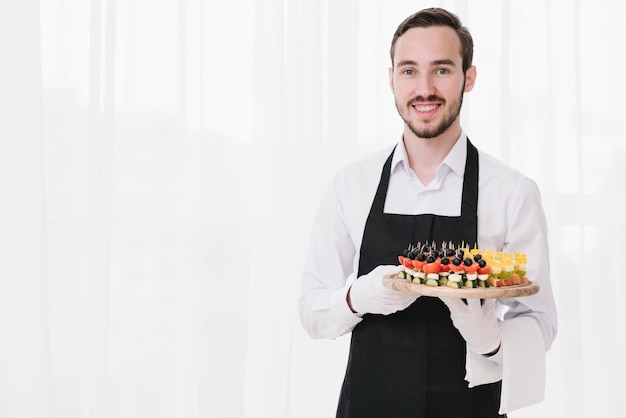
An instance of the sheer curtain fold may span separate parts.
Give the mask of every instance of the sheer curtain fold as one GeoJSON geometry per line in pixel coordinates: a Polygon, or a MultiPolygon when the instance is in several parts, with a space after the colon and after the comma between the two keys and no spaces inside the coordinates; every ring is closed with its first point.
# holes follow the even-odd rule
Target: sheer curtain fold
{"type": "Polygon", "coordinates": [[[115,52],[115,0],[90,0],[89,51],[89,107],[87,160],[88,164],[87,179],[85,235],[85,262],[83,266],[82,276],[84,281],[85,315],[84,333],[85,337],[84,356],[84,377],[81,396],[83,416],[105,417],[111,403],[110,392],[107,387],[107,368],[110,361],[109,320],[111,313],[110,281],[111,269],[112,222],[113,208],[112,200],[113,190],[113,149],[115,141],[114,130],[115,52]]]}
{"type": "Polygon", "coordinates": [[[0,67],[0,208],[0,416],[48,417],[51,400],[51,385],[46,248],[45,203],[43,183],[43,162],[41,57],[38,0],[27,0],[18,4],[0,2],[0,55],[3,61],[0,67]]]}
{"type": "Polygon", "coordinates": [[[301,382],[300,377],[292,375],[292,367],[301,367],[301,361],[309,361],[299,356],[297,337],[300,331],[297,312],[298,274],[302,264],[302,253],[293,249],[305,249],[308,233],[307,221],[312,215],[322,188],[319,173],[325,165],[323,117],[322,2],[270,1],[255,2],[255,70],[254,121],[252,139],[254,154],[254,175],[253,198],[255,202],[251,240],[252,244],[248,328],[248,349],[246,373],[245,417],[267,417],[313,416],[315,409],[292,400],[301,385],[291,386],[293,380],[301,382]]]}

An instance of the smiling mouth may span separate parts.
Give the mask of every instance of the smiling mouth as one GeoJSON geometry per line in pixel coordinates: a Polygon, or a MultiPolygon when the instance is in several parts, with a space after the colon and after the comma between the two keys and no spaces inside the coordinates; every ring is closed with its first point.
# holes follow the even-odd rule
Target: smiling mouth
{"type": "Polygon", "coordinates": [[[439,110],[443,103],[431,102],[430,103],[416,102],[412,102],[411,106],[416,115],[421,119],[429,119],[435,115],[439,110]]]}
{"type": "Polygon", "coordinates": [[[426,113],[431,112],[437,109],[440,105],[438,104],[433,104],[429,105],[414,105],[414,107],[418,112],[422,113],[426,113]]]}

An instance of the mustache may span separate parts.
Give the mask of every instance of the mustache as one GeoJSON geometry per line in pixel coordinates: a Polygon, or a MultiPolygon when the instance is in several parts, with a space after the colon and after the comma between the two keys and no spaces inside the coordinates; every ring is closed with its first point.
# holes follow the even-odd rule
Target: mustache
{"type": "Polygon", "coordinates": [[[426,102],[440,102],[445,104],[445,99],[435,95],[431,95],[425,98],[422,96],[418,96],[409,101],[408,105],[410,106],[414,104],[426,102]]]}

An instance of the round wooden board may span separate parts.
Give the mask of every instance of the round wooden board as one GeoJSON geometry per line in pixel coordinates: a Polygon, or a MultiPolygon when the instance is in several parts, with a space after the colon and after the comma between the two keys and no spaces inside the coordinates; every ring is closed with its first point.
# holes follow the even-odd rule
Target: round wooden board
{"type": "Polygon", "coordinates": [[[416,294],[422,296],[458,298],[479,298],[483,299],[492,298],[506,298],[530,296],[539,292],[540,288],[538,283],[531,281],[527,284],[501,287],[477,288],[463,288],[459,289],[442,286],[437,287],[414,283],[407,280],[399,278],[394,274],[383,276],[383,284],[387,287],[399,291],[416,294]]]}

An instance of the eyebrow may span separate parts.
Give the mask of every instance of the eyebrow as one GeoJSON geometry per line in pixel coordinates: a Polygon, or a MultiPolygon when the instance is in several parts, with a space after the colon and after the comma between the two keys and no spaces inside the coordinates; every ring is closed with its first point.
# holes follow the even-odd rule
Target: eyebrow
{"type": "MultiPolygon", "coordinates": [[[[429,64],[430,66],[443,65],[447,65],[455,67],[456,65],[454,61],[450,59],[439,59],[441,60],[436,60],[432,62],[429,64]]],[[[397,67],[400,67],[408,65],[417,66],[417,62],[416,62],[412,60],[404,60],[397,63],[397,67]]]]}

